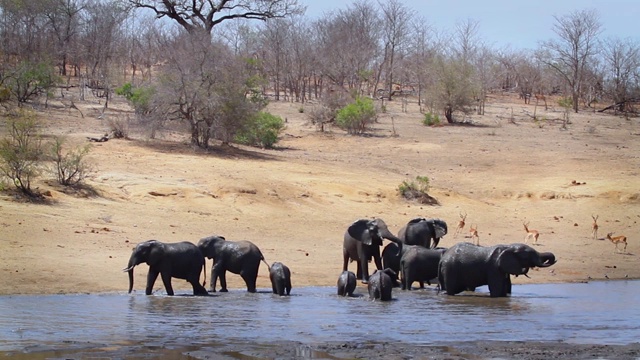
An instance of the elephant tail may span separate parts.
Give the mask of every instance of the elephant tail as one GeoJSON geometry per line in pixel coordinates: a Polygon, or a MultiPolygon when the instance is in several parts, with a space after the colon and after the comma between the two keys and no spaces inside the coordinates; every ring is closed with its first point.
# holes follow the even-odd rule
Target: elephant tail
{"type": "Polygon", "coordinates": [[[263,255],[261,253],[260,255],[260,260],[265,263],[266,266],[270,273],[270,271],[271,267],[268,262],[267,263],[263,255]]]}
{"type": "Polygon", "coordinates": [[[203,264],[202,266],[204,278],[202,286],[205,287],[206,287],[206,258],[203,259],[203,264]]]}

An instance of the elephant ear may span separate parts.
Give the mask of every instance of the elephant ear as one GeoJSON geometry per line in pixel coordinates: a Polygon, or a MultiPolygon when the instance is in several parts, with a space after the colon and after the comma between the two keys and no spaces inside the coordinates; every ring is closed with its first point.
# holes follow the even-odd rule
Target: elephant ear
{"type": "Polygon", "coordinates": [[[150,248],[147,264],[151,266],[161,261],[164,256],[165,251],[164,250],[164,244],[160,242],[156,241],[154,241],[149,244],[150,248]]]}
{"type": "Polygon", "coordinates": [[[497,258],[497,265],[500,270],[505,273],[515,275],[519,275],[526,274],[529,268],[523,267],[518,257],[513,249],[507,248],[500,253],[497,258]]]}
{"type": "Polygon", "coordinates": [[[354,222],[347,230],[348,234],[353,238],[361,242],[366,245],[372,245],[372,239],[371,234],[369,229],[370,227],[370,221],[366,219],[361,219],[354,222]]]}

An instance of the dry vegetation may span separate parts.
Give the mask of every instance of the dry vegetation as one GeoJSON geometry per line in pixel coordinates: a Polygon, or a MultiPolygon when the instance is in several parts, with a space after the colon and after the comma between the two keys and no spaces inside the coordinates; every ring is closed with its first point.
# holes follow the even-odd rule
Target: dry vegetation
{"type": "MultiPolygon", "coordinates": [[[[352,136],[330,127],[321,133],[309,122],[299,103],[273,102],[268,110],[287,119],[287,128],[275,151],[243,147],[214,147],[210,150],[194,149],[180,131],[161,131],[153,141],[132,124],[129,139],[116,139],[94,144],[87,156],[95,170],[86,183],[96,192],[68,192],[44,178],[35,185],[47,193],[47,205],[26,202],[7,191],[0,193],[0,293],[7,294],[126,291],[127,275],[121,272],[135,243],[150,239],[195,242],[206,235],[219,234],[231,240],[249,239],[259,245],[269,262],[280,261],[291,267],[294,288],[307,285],[334,285],[341,270],[342,235],[349,224],[358,218],[382,217],[395,233],[414,216],[439,217],[449,222],[450,234],[444,237],[440,246],[450,246],[459,241],[472,241],[466,229],[454,240],[454,229],[462,214],[467,214],[465,222],[477,228],[482,245],[525,241],[523,221],[541,233],[535,248],[556,253],[559,262],[551,268],[530,273],[531,279],[517,278],[515,282],[561,282],[600,279],[640,278],[637,254],[639,250],[640,192],[637,179],[640,166],[639,120],[587,112],[572,115],[566,130],[561,130],[563,110],[548,98],[549,109],[536,109],[544,124],[530,120],[534,105],[525,105],[513,94],[496,94],[489,96],[485,116],[472,116],[466,124],[426,128],[415,102],[408,103],[408,113],[401,112],[401,100],[391,102],[367,136],[352,136]],[[440,204],[433,206],[406,201],[397,195],[398,185],[417,176],[429,176],[431,194],[440,204]],[[597,213],[600,233],[626,234],[628,241],[626,252],[614,253],[614,245],[604,237],[592,238],[593,215],[597,213]]],[[[54,99],[39,114],[47,135],[65,134],[71,143],[80,145],[107,132],[110,120],[125,117],[130,110],[123,100],[114,100],[101,118],[102,104],[92,99],[75,104],[84,116],[54,99]]],[[[142,291],[146,270],[143,265],[136,273],[136,290],[142,291]]],[[[259,288],[269,287],[268,271],[262,266],[258,281],[259,288]]],[[[228,276],[230,288],[244,288],[238,276],[228,276]]],[[[186,283],[174,281],[174,288],[190,291],[186,283]]]]}

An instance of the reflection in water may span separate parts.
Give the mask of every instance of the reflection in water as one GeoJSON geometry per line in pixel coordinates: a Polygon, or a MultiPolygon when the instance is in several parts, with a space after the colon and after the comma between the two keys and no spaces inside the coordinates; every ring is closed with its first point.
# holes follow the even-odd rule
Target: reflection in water
{"type": "MultiPolygon", "coordinates": [[[[209,297],[112,294],[82,295],[0,296],[0,352],[56,350],[74,348],[124,346],[143,346],[146,352],[153,348],[212,347],[224,343],[259,341],[263,343],[294,340],[302,343],[388,341],[429,345],[443,342],[487,340],[500,341],[562,341],[574,343],[623,344],[637,342],[640,337],[640,315],[634,302],[619,299],[634,299],[640,291],[640,281],[613,281],[582,284],[517,285],[511,298],[489,298],[486,289],[480,288],[478,292],[452,296],[437,293],[433,288],[411,292],[394,290],[394,302],[371,302],[364,287],[358,288],[356,298],[343,298],[336,295],[333,287],[296,288],[290,297],[279,297],[267,291],[251,294],[241,290],[215,294],[209,297]]],[[[299,352],[311,351],[302,347],[299,352]]]]}

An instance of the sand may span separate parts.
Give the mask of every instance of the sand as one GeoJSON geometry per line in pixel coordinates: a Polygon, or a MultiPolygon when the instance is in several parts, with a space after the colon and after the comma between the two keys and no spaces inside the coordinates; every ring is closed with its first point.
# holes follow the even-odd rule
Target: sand
{"type": "MultiPolygon", "coordinates": [[[[446,220],[450,229],[439,245],[448,246],[469,239],[469,224],[477,227],[481,245],[521,242],[525,240],[524,222],[540,233],[535,249],[553,252],[559,261],[553,267],[529,272],[530,278],[518,277],[513,283],[570,282],[607,279],[640,278],[637,255],[640,214],[640,138],[639,121],[585,110],[571,116],[566,130],[562,128],[563,109],[551,103],[549,110],[535,109],[543,121],[532,120],[534,105],[524,105],[514,94],[494,94],[489,98],[485,116],[469,115],[466,125],[425,127],[417,105],[413,100],[404,114],[399,101],[386,103],[388,110],[365,136],[351,136],[333,127],[321,133],[310,123],[304,111],[314,105],[282,102],[269,104],[269,111],[286,119],[287,127],[274,150],[214,146],[208,151],[193,148],[177,128],[161,131],[155,139],[149,139],[146,130],[132,124],[127,138],[93,144],[87,159],[94,170],[85,181],[92,191],[72,191],[57,185],[47,173],[35,185],[46,194],[44,203],[29,202],[9,191],[0,193],[0,294],[38,294],[120,292],[127,291],[128,277],[122,272],[136,243],[151,239],[169,242],[188,240],[196,243],[202,237],[217,234],[232,240],[250,240],[260,247],[268,263],[279,261],[291,267],[294,287],[313,285],[334,285],[342,267],[342,238],[347,227],[356,219],[380,217],[396,232],[413,217],[436,217],[446,220]],[[429,192],[440,204],[431,207],[399,198],[397,188],[404,181],[412,181],[417,176],[429,176],[431,187],[429,192]],[[607,232],[628,236],[628,249],[616,253],[614,244],[604,238],[607,232]],[[466,226],[456,237],[454,232],[461,213],[467,213],[466,226]],[[592,215],[598,215],[598,239],[592,237],[592,215]]],[[[38,112],[44,135],[65,135],[71,145],[87,145],[87,137],[98,137],[108,131],[108,119],[134,117],[124,100],[115,99],[102,117],[100,99],[76,101],[84,117],[77,110],[64,107],[59,98],[38,112]]],[[[143,291],[147,269],[144,264],[136,268],[136,290],[143,291]]],[[[270,287],[267,269],[261,266],[257,287],[270,287]]],[[[244,288],[241,278],[229,275],[229,288],[244,288]]],[[[189,283],[173,280],[175,291],[190,291],[189,283]]],[[[160,280],[154,287],[163,291],[160,280]]]]}

